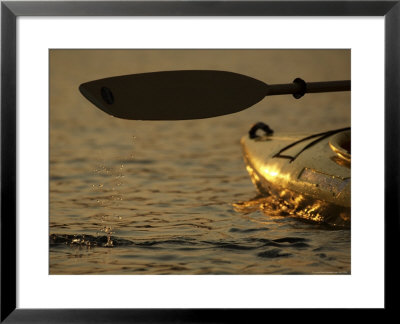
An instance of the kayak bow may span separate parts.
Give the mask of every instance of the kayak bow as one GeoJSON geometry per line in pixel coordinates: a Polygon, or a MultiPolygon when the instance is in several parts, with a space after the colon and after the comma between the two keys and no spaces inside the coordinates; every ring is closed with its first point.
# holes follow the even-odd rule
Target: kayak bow
{"type": "Polygon", "coordinates": [[[270,129],[264,124],[258,123],[250,131],[248,136],[244,136],[241,141],[246,168],[250,175],[252,181],[260,192],[265,195],[274,195],[280,197],[292,213],[315,221],[326,222],[336,225],[349,225],[350,221],[351,197],[351,128],[346,128],[310,135],[303,135],[283,134],[273,135],[271,131],[262,136],[255,135],[258,129],[270,129]]]}

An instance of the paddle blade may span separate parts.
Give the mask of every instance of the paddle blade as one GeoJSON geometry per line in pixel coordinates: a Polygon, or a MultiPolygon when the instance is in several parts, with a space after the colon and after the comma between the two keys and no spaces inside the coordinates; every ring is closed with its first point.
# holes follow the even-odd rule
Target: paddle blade
{"type": "Polygon", "coordinates": [[[197,119],[213,117],[238,112],[251,106],[263,99],[267,91],[267,85],[263,82],[250,77],[235,73],[222,71],[202,70],[185,70],[181,71],[167,71],[128,75],[106,78],[85,83],[79,86],[80,92],[97,107],[109,114],[119,118],[137,120],[178,120],[197,119]]]}

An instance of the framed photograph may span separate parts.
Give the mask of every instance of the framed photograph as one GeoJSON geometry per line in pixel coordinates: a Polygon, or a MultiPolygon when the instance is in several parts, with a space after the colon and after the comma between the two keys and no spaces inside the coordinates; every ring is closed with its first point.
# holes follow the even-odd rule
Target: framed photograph
{"type": "Polygon", "coordinates": [[[1,6],[1,136],[2,140],[1,257],[1,320],[10,323],[31,321],[81,323],[90,321],[115,322],[228,322],[239,313],[265,312],[271,309],[392,309],[393,303],[389,296],[396,280],[388,257],[398,231],[398,137],[400,5],[397,1],[126,1],[122,2],[4,1],[1,6]]]}

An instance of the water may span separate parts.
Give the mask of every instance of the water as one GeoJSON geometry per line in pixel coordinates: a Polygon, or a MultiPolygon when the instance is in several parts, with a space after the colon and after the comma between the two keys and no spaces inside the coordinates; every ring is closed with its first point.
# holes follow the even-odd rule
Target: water
{"type": "Polygon", "coordinates": [[[263,197],[259,197],[246,171],[239,142],[254,122],[265,121],[276,131],[313,131],[318,132],[350,125],[350,93],[315,94],[296,100],[288,96],[271,97],[240,113],[203,120],[149,122],[120,120],[107,115],[94,107],[79,94],[78,87],[80,83],[108,76],[159,70],[188,69],[221,69],[246,74],[269,83],[286,83],[298,76],[311,81],[350,79],[350,57],[348,51],[199,51],[75,51],[59,51],[51,52],[50,143],[50,215],[49,220],[50,274],[321,274],[328,273],[349,274],[351,268],[350,257],[351,229],[337,228],[270,211],[263,197]]]}

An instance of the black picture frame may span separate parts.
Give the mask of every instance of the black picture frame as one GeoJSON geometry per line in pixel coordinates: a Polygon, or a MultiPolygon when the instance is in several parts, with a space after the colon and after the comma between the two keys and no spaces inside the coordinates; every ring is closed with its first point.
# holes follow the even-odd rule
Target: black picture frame
{"type": "MultiPolygon", "coordinates": [[[[91,322],[112,323],[142,323],[146,322],[165,323],[235,322],[239,315],[250,315],[254,320],[268,310],[188,309],[20,309],[16,307],[17,294],[16,289],[16,213],[17,209],[16,154],[16,113],[16,43],[17,39],[16,20],[18,16],[382,16],[385,20],[385,180],[385,310],[396,308],[395,291],[398,281],[395,268],[388,264],[397,254],[391,252],[397,245],[396,240],[400,229],[399,206],[399,160],[400,150],[399,139],[400,68],[399,64],[400,52],[400,0],[389,1],[243,1],[165,1],[44,1],[1,1],[1,242],[1,322],[10,323],[87,323],[91,322]]],[[[371,137],[375,130],[371,127],[371,137]]],[[[373,79],[370,90],[373,89],[373,79]]]]}

